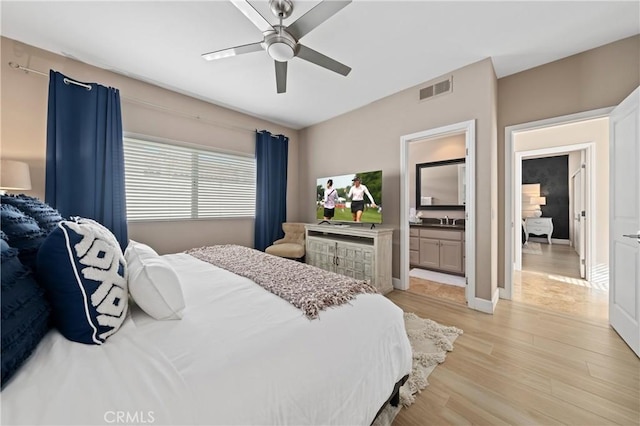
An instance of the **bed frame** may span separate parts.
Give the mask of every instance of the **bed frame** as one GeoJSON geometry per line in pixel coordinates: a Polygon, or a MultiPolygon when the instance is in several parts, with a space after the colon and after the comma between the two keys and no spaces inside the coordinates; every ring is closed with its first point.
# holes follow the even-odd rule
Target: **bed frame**
{"type": "Polygon", "coordinates": [[[393,405],[391,406],[397,407],[400,401],[399,391],[401,386],[408,380],[409,375],[406,375],[398,381],[395,385],[390,397],[381,407],[378,411],[372,423],[373,424],[380,414],[388,404],[393,405]]]}

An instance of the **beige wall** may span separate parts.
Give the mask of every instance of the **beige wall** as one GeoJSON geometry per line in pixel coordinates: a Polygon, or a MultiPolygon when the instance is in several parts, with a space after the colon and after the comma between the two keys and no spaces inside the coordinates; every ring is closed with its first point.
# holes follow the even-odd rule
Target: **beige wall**
{"type": "MultiPolygon", "coordinates": [[[[186,142],[207,147],[253,154],[255,143],[254,129],[264,129],[290,137],[287,194],[298,194],[299,139],[297,131],[183,95],[115,73],[101,69],[6,38],[1,39],[1,113],[0,154],[3,158],[27,161],[30,166],[33,190],[28,193],[44,199],[48,78],[15,70],[7,65],[10,61],[44,72],[54,69],[80,81],[96,82],[118,88],[121,94],[124,131],[154,137],[186,142]],[[155,108],[133,100],[141,100],[164,108],[155,108]]],[[[217,219],[207,220],[144,222],[131,223],[129,227],[130,238],[149,244],[161,253],[175,252],[199,246],[223,243],[233,243],[248,246],[253,246],[253,219],[217,219]]],[[[287,199],[288,220],[299,221],[298,201],[294,195],[287,199]]]]}
{"type": "MultiPolygon", "coordinates": [[[[592,120],[525,132],[516,135],[514,139],[514,148],[516,152],[567,146],[568,151],[572,145],[587,143],[593,143],[595,147],[595,156],[596,160],[593,169],[595,173],[595,187],[592,192],[595,196],[595,210],[591,217],[595,227],[595,259],[596,265],[608,265],[609,249],[609,152],[609,118],[601,118],[592,120]]],[[[569,180],[579,165],[580,156],[579,151],[573,156],[577,156],[577,163],[572,163],[570,157],[569,180]]],[[[573,221],[570,221],[570,229],[573,229],[573,221]]]]}
{"type": "Polygon", "coordinates": [[[617,105],[640,84],[640,34],[610,44],[503,78],[498,81],[498,179],[500,183],[498,194],[499,235],[498,256],[499,261],[498,270],[500,287],[504,286],[504,139],[504,127],[524,123],[617,105]]]}
{"type": "MultiPolygon", "coordinates": [[[[499,224],[498,220],[499,210],[498,208],[499,196],[498,192],[501,182],[498,175],[498,107],[498,81],[495,77],[490,80],[491,84],[492,101],[490,104],[490,137],[491,145],[484,147],[478,146],[478,150],[485,149],[489,151],[483,155],[476,154],[477,162],[476,166],[489,173],[490,179],[490,185],[493,190],[490,193],[490,204],[491,210],[486,209],[484,214],[489,215],[490,221],[481,222],[477,223],[479,227],[486,223],[491,223],[489,239],[492,243],[490,246],[489,261],[485,258],[485,263],[477,263],[482,266],[490,265],[492,278],[490,298],[498,296],[499,260],[499,224]],[[489,164],[488,171],[486,166],[481,166],[485,164],[489,164]]],[[[476,245],[476,250],[480,251],[484,250],[484,246],[476,245]]],[[[482,181],[478,180],[477,185],[482,185],[487,181],[486,178],[482,181]]],[[[476,205],[480,208],[480,202],[476,205]]]]}
{"type": "MultiPolygon", "coordinates": [[[[314,221],[315,184],[318,177],[344,173],[355,168],[383,170],[385,207],[384,224],[394,228],[393,275],[399,277],[400,174],[399,139],[404,135],[472,119],[476,119],[476,259],[477,271],[476,296],[490,301],[498,282],[504,285],[504,130],[506,126],[616,105],[640,84],[640,36],[635,36],[498,80],[497,81],[490,58],[452,72],[453,93],[422,102],[418,101],[418,90],[428,83],[405,90],[346,114],[297,132],[253,117],[216,106],[3,38],[1,56],[2,111],[1,152],[2,158],[27,160],[30,164],[34,182],[33,195],[43,196],[46,118],[47,79],[10,69],[7,63],[13,61],[43,71],[53,68],[80,80],[96,81],[119,88],[123,97],[140,99],[204,118],[195,120],[129,102],[122,102],[125,131],[251,153],[253,132],[204,123],[208,121],[249,129],[265,129],[290,136],[288,202],[288,220],[314,221]]],[[[131,225],[131,237],[149,243],[162,252],[178,251],[191,246],[223,242],[252,245],[253,220],[213,220],[135,224],[131,225]]]]}
{"type": "MultiPolygon", "coordinates": [[[[339,174],[355,169],[383,169],[384,225],[394,228],[393,245],[393,277],[399,277],[400,237],[400,136],[473,119],[476,119],[476,142],[478,157],[476,174],[477,222],[478,226],[476,260],[476,265],[497,265],[495,257],[491,258],[492,247],[497,243],[491,239],[492,231],[497,225],[491,214],[495,212],[494,193],[496,188],[492,186],[492,168],[496,163],[496,150],[495,127],[496,79],[491,60],[487,59],[449,73],[453,76],[453,93],[421,102],[417,92],[428,83],[410,88],[338,117],[302,130],[300,136],[301,159],[307,160],[301,170],[301,199],[311,201],[302,207],[301,219],[308,221],[315,217],[313,200],[317,177],[339,174]]],[[[495,267],[477,268],[476,296],[489,300],[496,285],[495,267]]]]}

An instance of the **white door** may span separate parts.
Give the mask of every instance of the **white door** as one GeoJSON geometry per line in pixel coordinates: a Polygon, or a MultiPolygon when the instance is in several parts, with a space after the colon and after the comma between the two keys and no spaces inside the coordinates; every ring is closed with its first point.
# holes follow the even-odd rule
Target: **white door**
{"type": "Polygon", "coordinates": [[[611,325],[638,356],[640,356],[640,172],[640,106],[640,88],[638,88],[612,111],[610,118],[610,249],[610,291],[609,312],[611,325]]]}
{"type": "Polygon", "coordinates": [[[573,204],[574,232],[574,246],[579,258],[580,277],[585,279],[585,219],[582,214],[585,209],[585,187],[583,178],[585,174],[582,168],[573,175],[573,192],[574,200],[573,204]]]}

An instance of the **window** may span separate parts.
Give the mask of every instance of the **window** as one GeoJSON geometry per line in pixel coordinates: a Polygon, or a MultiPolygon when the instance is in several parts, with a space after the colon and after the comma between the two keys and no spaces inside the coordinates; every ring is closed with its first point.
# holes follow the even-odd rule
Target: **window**
{"type": "Polygon", "coordinates": [[[231,154],[124,137],[124,146],[127,217],[128,221],[147,220],[247,217],[255,217],[256,162],[254,157],[231,154]]]}

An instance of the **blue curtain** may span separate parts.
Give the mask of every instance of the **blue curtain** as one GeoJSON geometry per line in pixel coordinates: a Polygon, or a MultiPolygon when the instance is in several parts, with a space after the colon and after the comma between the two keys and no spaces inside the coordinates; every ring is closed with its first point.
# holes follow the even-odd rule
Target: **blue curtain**
{"type": "Polygon", "coordinates": [[[113,232],[124,250],[128,242],[124,174],[123,133],[119,90],[93,83],[89,84],[90,89],[66,81],[67,77],[60,73],[50,70],[48,110],[45,201],[66,217],[79,216],[93,219],[103,224],[113,232]]]}
{"type": "Polygon", "coordinates": [[[273,136],[267,131],[257,132],[256,145],[257,175],[255,231],[254,238],[254,247],[262,252],[276,240],[283,237],[282,223],[286,221],[286,205],[288,150],[288,138],[281,135],[273,136]]]}

